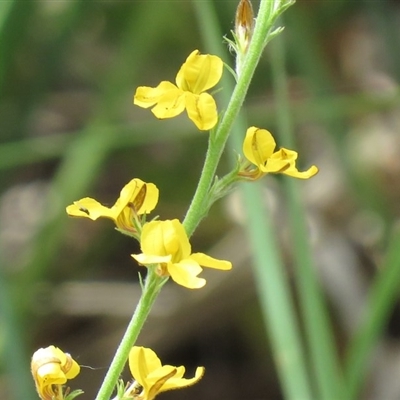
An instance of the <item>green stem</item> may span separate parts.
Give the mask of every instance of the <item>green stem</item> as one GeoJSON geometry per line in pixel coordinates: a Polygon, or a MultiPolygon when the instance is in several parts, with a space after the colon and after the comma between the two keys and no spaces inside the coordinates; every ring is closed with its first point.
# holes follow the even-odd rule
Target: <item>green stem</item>
{"type": "Polygon", "coordinates": [[[262,0],[256,21],[252,40],[249,46],[248,52],[244,62],[242,70],[226,110],[216,132],[211,132],[209,139],[209,145],[201,176],[195,193],[183,223],[189,237],[191,236],[200,222],[203,216],[203,210],[206,203],[210,188],[213,181],[218,164],[235,120],[240,110],[243,103],[256,68],[263,51],[269,33],[277,17],[277,12],[275,12],[275,2],[270,0],[262,0]]]}
{"type": "Polygon", "coordinates": [[[148,275],[147,275],[142,295],[124,335],[121,341],[107,373],[96,397],[96,400],[109,400],[128,358],[129,353],[137,338],[147,318],[165,280],[156,275],[152,269],[148,269],[148,275]]]}

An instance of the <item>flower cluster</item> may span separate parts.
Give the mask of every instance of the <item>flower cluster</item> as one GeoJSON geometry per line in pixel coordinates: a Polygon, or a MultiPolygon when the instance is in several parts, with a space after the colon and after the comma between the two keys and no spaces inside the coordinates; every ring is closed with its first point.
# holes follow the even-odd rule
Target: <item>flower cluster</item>
{"type": "Polygon", "coordinates": [[[232,266],[230,262],[216,259],[202,253],[191,253],[191,246],[183,225],[176,219],[172,220],[144,222],[138,216],[149,212],[155,208],[158,200],[158,188],[153,184],[144,182],[137,178],[130,181],[122,190],[119,198],[113,207],[108,208],[91,198],[85,198],[75,202],[65,209],[70,216],[89,218],[95,220],[100,217],[110,218],[122,232],[130,234],[140,240],[142,253],[132,256],[139,264],[155,269],[157,275],[161,277],[170,277],[178,284],[191,289],[195,289],[203,287],[207,281],[197,276],[202,270],[201,266],[228,271],[232,266]]]}
{"type": "MultiPolygon", "coordinates": [[[[231,262],[214,258],[203,253],[193,253],[185,226],[178,219],[166,220],[153,219],[147,222],[147,215],[154,210],[158,202],[159,191],[155,184],[134,178],[123,187],[118,198],[113,206],[108,207],[89,197],[82,198],[67,207],[66,212],[71,216],[91,219],[106,218],[111,219],[119,231],[136,239],[140,243],[141,253],[131,255],[140,265],[147,268],[150,276],[160,287],[170,278],[177,284],[190,289],[201,289],[207,281],[199,276],[203,267],[227,271],[232,268],[231,262]]],[[[176,76],[175,84],[164,80],[156,87],[138,87],[134,96],[134,104],[144,108],[152,107],[153,114],[160,119],[176,117],[186,109],[188,116],[200,130],[212,130],[218,122],[218,114],[215,100],[207,91],[219,82],[223,69],[223,62],[218,56],[202,55],[196,49],[188,57],[176,76]]],[[[297,152],[283,148],[275,151],[276,143],[271,133],[264,129],[249,127],[243,143],[243,152],[246,160],[226,177],[230,179],[216,180],[217,190],[213,187],[204,195],[209,197],[203,203],[209,206],[240,179],[255,180],[267,174],[280,173],[306,180],[318,172],[317,166],[311,166],[308,170],[300,172],[296,166],[297,152]]],[[[160,393],[168,390],[186,387],[199,381],[204,372],[204,367],[198,367],[193,378],[183,378],[186,368],[162,364],[155,352],[147,348],[134,346],[129,353],[129,365],[134,381],[126,386],[122,382],[118,387],[118,399],[152,400],[160,393]]],[[[43,400],[71,400],[83,392],[79,391],[70,392],[62,386],[79,374],[80,367],[70,355],[53,346],[36,351],[32,358],[31,369],[39,397],[43,400]]],[[[246,51],[252,34],[253,20],[251,5],[247,0],[242,0],[236,18],[236,38],[242,52],[246,51]]]]}
{"type": "MultiPolygon", "coordinates": [[[[131,384],[127,386],[123,394],[117,398],[137,400],[153,400],[160,393],[165,391],[187,387],[199,381],[204,373],[204,367],[198,367],[193,378],[183,378],[186,369],[182,366],[177,367],[169,365],[163,365],[154,351],[148,348],[134,346],[130,351],[129,356],[129,368],[134,380],[131,384]]],[[[70,393],[68,388],[62,387],[67,381],[76,377],[80,371],[80,367],[72,357],[58,348],[53,346],[48,347],[37,350],[34,354],[31,361],[31,371],[40,399],[45,400],[72,400],[83,392],[79,390],[70,393]]]]}

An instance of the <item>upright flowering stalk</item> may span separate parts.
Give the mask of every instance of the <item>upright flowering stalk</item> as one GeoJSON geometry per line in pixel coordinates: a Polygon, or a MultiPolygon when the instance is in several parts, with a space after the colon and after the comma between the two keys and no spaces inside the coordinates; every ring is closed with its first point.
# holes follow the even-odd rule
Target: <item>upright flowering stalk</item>
{"type": "Polygon", "coordinates": [[[172,118],[180,114],[186,109],[188,116],[195,124],[199,130],[210,130],[215,126],[218,120],[217,106],[213,97],[205,91],[215,86],[219,81],[222,75],[223,69],[223,62],[219,57],[211,55],[200,55],[199,51],[195,50],[188,57],[176,76],[176,85],[168,81],[162,81],[157,87],[153,88],[144,86],[138,87],[134,96],[134,104],[144,108],[148,108],[153,106],[152,111],[155,116],[160,119],[172,118]]]}
{"type": "Polygon", "coordinates": [[[142,265],[150,266],[156,265],[156,273],[161,276],[170,276],[178,284],[191,289],[202,288],[206,283],[206,279],[196,277],[202,270],[201,266],[223,270],[231,270],[232,264],[227,261],[215,259],[203,253],[191,253],[191,246],[184,228],[178,220],[157,221],[153,221],[144,225],[141,237],[141,249],[143,253],[131,256],[142,265]]]}
{"type": "Polygon", "coordinates": [[[163,365],[154,351],[148,348],[134,346],[131,350],[129,356],[129,368],[135,380],[133,384],[128,388],[125,394],[126,398],[132,398],[138,400],[153,400],[159,393],[170,390],[183,388],[194,384],[200,380],[204,373],[204,367],[198,367],[193,378],[187,379],[183,377],[186,369],[182,366],[177,367],[169,365],[163,365]]]}
{"type": "Polygon", "coordinates": [[[67,396],[69,389],[63,390],[63,386],[67,381],[67,380],[75,378],[80,372],[80,367],[72,357],[67,353],[65,353],[58,348],[50,345],[49,347],[40,349],[35,352],[31,361],[31,371],[39,397],[43,400],[71,400],[78,395],[82,393],[81,391],[75,391],[67,396]]]}
{"type": "MultiPolygon", "coordinates": [[[[257,64],[268,39],[281,30],[273,30],[273,25],[280,14],[292,2],[261,0],[259,14],[253,31],[252,9],[249,0],[241,0],[236,18],[236,31],[238,50],[246,55],[231,98],[219,124],[216,102],[210,93],[205,93],[219,82],[223,71],[223,62],[218,56],[201,55],[198,50],[193,51],[179,70],[174,83],[163,80],[157,87],[138,87],[134,96],[134,104],[144,108],[151,108],[156,117],[162,119],[175,117],[186,110],[189,117],[200,130],[211,130],[218,124],[213,135],[210,139],[204,167],[196,192],[183,224],[176,220],[145,222],[145,215],[155,207],[158,199],[158,189],[137,179],[130,182],[121,192],[121,196],[110,209],[89,198],[82,199],[67,208],[68,214],[94,220],[100,217],[111,218],[119,230],[131,234],[140,241],[142,253],[131,255],[135,260],[148,268],[146,278],[142,284],[142,295],[95,400],[106,400],[110,398],[126,362],[129,356],[129,365],[135,381],[130,387],[118,391],[123,399],[152,400],[162,391],[186,386],[198,381],[203,373],[203,368],[198,368],[193,379],[183,379],[184,368],[164,365],[150,349],[133,347],[162,286],[169,277],[182,286],[193,289],[202,288],[206,283],[205,279],[198,277],[204,267],[226,270],[231,270],[231,262],[215,259],[203,253],[192,253],[189,238],[204,216],[209,204],[226,192],[226,188],[237,180],[238,176],[249,179],[254,179],[268,172],[278,172],[303,174],[294,167],[297,153],[288,151],[274,152],[274,145],[270,154],[257,150],[265,147],[262,141],[258,144],[259,134],[250,146],[256,154],[246,150],[249,162],[231,173],[213,188],[212,183],[217,181],[216,170],[230,132],[243,102],[257,64]],[[274,157],[285,163],[272,169],[274,157]]],[[[309,171],[310,176],[316,171],[309,171]]]]}
{"type": "Polygon", "coordinates": [[[248,161],[244,164],[239,172],[239,176],[251,180],[256,180],[269,173],[280,173],[301,179],[307,179],[313,176],[318,172],[318,168],[313,165],[308,170],[300,172],[296,167],[296,161],[299,154],[295,151],[284,148],[279,149],[278,151],[274,152],[276,145],[274,138],[269,131],[255,127],[251,127],[247,130],[243,145],[243,152],[248,161]]]}
{"type": "Polygon", "coordinates": [[[99,218],[108,218],[113,220],[118,229],[124,233],[136,237],[138,236],[141,223],[140,216],[144,216],[155,208],[158,201],[159,192],[156,186],[151,183],[146,183],[139,179],[135,178],[130,181],[120,192],[120,196],[111,208],[104,206],[94,199],[87,197],[74,202],[65,209],[70,216],[88,218],[95,221],[99,218]]]}

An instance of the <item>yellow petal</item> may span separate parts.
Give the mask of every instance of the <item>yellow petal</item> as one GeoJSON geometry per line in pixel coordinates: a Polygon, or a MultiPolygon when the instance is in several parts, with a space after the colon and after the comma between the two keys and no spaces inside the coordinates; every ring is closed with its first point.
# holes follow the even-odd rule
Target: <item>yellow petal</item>
{"type": "Polygon", "coordinates": [[[80,367],[78,363],[74,360],[72,358],[68,353],[69,358],[68,363],[64,367],[63,369],[66,375],[67,379],[72,379],[76,377],[80,372],[80,367]]]}
{"type": "Polygon", "coordinates": [[[300,172],[296,167],[296,162],[298,155],[298,153],[292,150],[282,148],[272,155],[265,166],[261,168],[262,171],[268,173],[280,173],[288,175],[296,178],[303,179],[308,179],[313,176],[318,172],[318,168],[315,166],[310,167],[308,170],[300,172]]]}
{"type": "Polygon", "coordinates": [[[169,379],[163,386],[160,392],[166,391],[168,390],[181,388],[186,387],[192,385],[196,383],[201,379],[204,374],[205,370],[204,367],[199,367],[196,369],[195,376],[192,378],[187,379],[182,377],[185,371],[186,370],[182,367],[178,367],[178,370],[177,374],[169,379]]]}
{"type": "Polygon", "coordinates": [[[141,240],[141,248],[143,253],[147,255],[167,256],[172,255],[172,262],[176,262],[188,257],[191,251],[191,247],[185,231],[181,223],[176,219],[172,220],[160,221],[153,221],[145,224],[142,231],[141,240]]]}
{"type": "Polygon", "coordinates": [[[134,104],[139,106],[143,108],[148,108],[152,106],[158,102],[162,96],[171,91],[177,90],[177,87],[169,81],[163,81],[155,88],[143,86],[137,88],[134,97],[134,104]]]}
{"type": "Polygon", "coordinates": [[[308,170],[304,171],[298,171],[297,168],[293,167],[289,168],[281,173],[297,178],[302,179],[308,179],[315,175],[319,171],[317,167],[313,165],[308,170]]]}
{"type": "Polygon", "coordinates": [[[151,212],[155,207],[158,201],[159,192],[157,187],[151,183],[146,183],[139,179],[135,178],[125,185],[121,191],[120,196],[112,207],[110,208],[104,206],[92,198],[84,198],[74,203],[66,208],[67,213],[72,216],[83,217],[89,218],[95,220],[101,217],[111,218],[120,229],[128,231],[137,231],[132,221],[136,216],[151,212]]]}
{"type": "Polygon", "coordinates": [[[140,396],[141,400],[153,400],[158,393],[172,389],[182,388],[196,383],[204,374],[204,367],[198,367],[194,377],[189,379],[182,378],[186,369],[182,366],[176,367],[169,365],[162,365],[160,360],[154,351],[150,349],[142,347],[134,346],[131,350],[129,356],[129,368],[134,378],[144,389],[140,396]]]}
{"type": "Polygon", "coordinates": [[[37,375],[42,386],[53,384],[63,384],[67,382],[67,378],[64,372],[61,370],[59,362],[55,359],[53,360],[49,359],[46,363],[40,366],[37,371],[37,375]]]}
{"type": "Polygon", "coordinates": [[[143,201],[141,206],[137,209],[137,213],[140,215],[150,213],[156,206],[158,202],[159,196],[159,191],[155,184],[149,183],[147,183],[146,186],[147,191],[146,192],[145,197],[143,201]]]}
{"type": "Polygon", "coordinates": [[[181,379],[185,373],[185,367],[183,366],[178,366],[180,367],[175,367],[176,371],[173,377],[175,379],[181,379]]]}
{"type": "Polygon", "coordinates": [[[271,158],[264,164],[266,165],[260,165],[259,167],[262,172],[267,173],[283,173],[286,169],[290,168],[291,164],[295,165],[293,164],[296,162],[285,159],[275,159],[271,158]]]}
{"type": "Polygon", "coordinates": [[[153,400],[157,394],[163,391],[164,384],[176,374],[177,368],[170,366],[164,366],[157,370],[152,372],[148,377],[149,383],[151,380],[152,385],[148,392],[144,394],[143,400],[153,400]]]}
{"type": "Polygon", "coordinates": [[[211,88],[217,84],[221,78],[223,70],[223,62],[219,57],[210,55],[200,55],[199,51],[195,50],[190,54],[178,73],[176,79],[177,86],[182,90],[191,92],[195,94],[199,94],[211,88]]]}
{"type": "Polygon", "coordinates": [[[185,99],[184,92],[177,88],[175,88],[167,92],[162,95],[159,99],[156,106],[152,110],[153,114],[160,119],[165,119],[174,117],[180,114],[184,111],[185,107],[185,99]]]}
{"type": "Polygon", "coordinates": [[[178,284],[182,286],[186,287],[190,289],[197,289],[202,287],[206,284],[206,280],[202,278],[198,278],[197,275],[202,272],[202,268],[193,260],[187,259],[177,263],[168,263],[167,267],[172,279],[178,284]]]}
{"type": "Polygon", "coordinates": [[[129,205],[129,212],[130,214],[132,205],[138,215],[142,214],[151,212],[155,207],[157,205],[159,193],[158,189],[153,183],[146,183],[136,177],[126,184],[120,192],[120,196],[112,208],[115,218],[129,205]]]}
{"type": "Polygon", "coordinates": [[[97,201],[91,198],[86,197],[77,201],[70,205],[66,208],[66,212],[71,216],[80,217],[90,218],[91,220],[95,220],[100,217],[104,217],[109,218],[115,220],[114,212],[109,208],[102,205],[97,201]]]}
{"type": "Polygon", "coordinates": [[[229,270],[233,267],[232,266],[231,262],[223,260],[216,259],[205,254],[201,253],[193,253],[190,257],[190,259],[194,260],[196,262],[200,265],[204,267],[212,268],[222,270],[229,270]]]}
{"type": "Polygon", "coordinates": [[[157,264],[170,262],[172,256],[170,255],[165,256],[149,255],[143,253],[135,255],[134,254],[130,255],[140,264],[145,265],[157,264]]]}
{"type": "Polygon", "coordinates": [[[139,179],[135,178],[126,184],[122,189],[119,197],[112,208],[111,208],[113,212],[115,217],[117,217],[129,203],[136,205],[135,209],[141,206],[144,200],[146,193],[142,196],[143,186],[146,192],[145,183],[139,179]],[[140,193],[140,204],[135,204],[137,203],[136,198],[140,193]]]}
{"type": "Polygon", "coordinates": [[[148,348],[135,346],[130,350],[129,359],[129,366],[131,373],[134,378],[145,390],[147,392],[149,391],[153,383],[148,381],[147,376],[153,371],[159,369],[162,365],[160,360],[154,351],[148,348]]]}
{"type": "Polygon", "coordinates": [[[264,129],[260,129],[256,127],[251,127],[247,130],[243,145],[243,152],[245,156],[248,160],[254,164],[259,167],[263,165],[272,155],[276,145],[275,141],[273,137],[270,132],[264,129]]]}
{"type": "Polygon", "coordinates": [[[188,92],[185,97],[185,101],[187,113],[189,118],[193,121],[199,130],[209,130],[213,128],[216,124],[218,120],[218,116],[216,103],[212,96],[207,93],[203,93],[199,95],[194,95],[188,92]]]}

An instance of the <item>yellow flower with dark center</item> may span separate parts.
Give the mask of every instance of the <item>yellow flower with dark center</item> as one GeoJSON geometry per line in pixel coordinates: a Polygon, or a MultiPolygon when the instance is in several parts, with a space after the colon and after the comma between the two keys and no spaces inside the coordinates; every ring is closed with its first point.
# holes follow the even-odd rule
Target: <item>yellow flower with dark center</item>
{"type": "Polygon", "coordinates": [[[191,253],[191,246],[183,225],[176,219],[172,220],[160,221],[154,221],[144,224],[140,240],[142,253],[131,256],[137,261],[144,266],[157,264],[156,272],[161,276],[170,276],[178,284],[191,289],[202,288],[206,283],[206,279],[196,277],[202,272],[202,266],[222,270],[231,270],[232,264],[227,261],[215,259],[203,253],[191,253]]]}
{"type": "Polygon", "coordinates": [[[215,86],[219,81],[222,75],[223,69],[223,62],[219,57],[211,55],[200,55],[199,51],[195,50],[189,56],[186,61],[182,66],[176,77],[176,85],[168,81],[163,81],[155,88],[143,86],[137,88],[134,98],[134,104],[144,108],[148,108],[153,106],[152,111],[155,116],[160,119],[172,118],[180,114],[186,109],[188,116],[195,124],[199,130],[210,130],[215,126],[218,120],[217,106],[213,97],[205,91],[215,86]]]}
{"type": "Polygon", "coordinates": [[[135,233],[136,230],[134,222],[138,216],[151,212],[155,207],[158,201],[159,192],[157,187],[151,183],[146,183],[139,179],[135,178],[130,181],[120,192],[120,196],[111,208],[104,206],[94,199],[87,197],[74,202],[65,209],[70,216],[88,218],[92,220],[96,220],[101,217],[111,219],[120,230],[135,233]]]}
{"type": "Polygon", "coordinates": [[[135,391],[141,392],[133,397],[138,400],[153,400],[157,394],[169,390],[183,388],[195,384],[200,380],[204,373],[204,367],[198,367],[193,378],[187,379],[183,377],[185,370],[184,366],[177,367],[168,365],[163,365],[154,351],[148,348],[134,346],[131,350],[129,356],[129,368],[135,380],[135,391]],[[137,382],[141,388],[138,390],[137,382]]]}
{"type": "Polygon", "coordinates": [[[247,166],[239,172],[239,175],[252,180],[257,179],[269,173],[280,173],[301,179],[307,179],[313,176],[318,172],[318,168],[313,165],[308,170],[300,172],[296,167],[296,161],[299,154],[295,151],[284,148],[274,152],[276,145],[274,138],[269,131],[251,126],[247,131],[243,146],[243,152],[245,156],[252,165],[247,166]]]}
{"type": "Polygon", "coordinates": [[[69,354],[65,353],[58,348],[50,345],[49,347],[40,349],[35,352],[31,361],[31,370],[39,397],[43,400],[63,399],[62,385],[66,383],[68,379],[73,379],[80,373],[80,366],[75,362],[69,354]]]}

